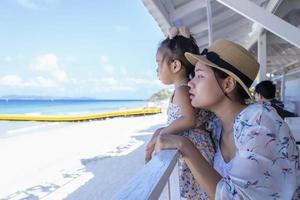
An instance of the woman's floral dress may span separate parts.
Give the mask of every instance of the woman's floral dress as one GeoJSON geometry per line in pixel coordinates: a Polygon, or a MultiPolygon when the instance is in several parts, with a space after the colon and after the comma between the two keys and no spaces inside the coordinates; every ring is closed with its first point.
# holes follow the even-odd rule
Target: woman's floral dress
{"type": "MultiPolygon", "coordinates": [[[[210,112],[201,109],[199,112],[198,118],[196,126],[188,131],[183,132],[182,135],[190,139],[199,151],[206,159],[212,166],[214,154],[215,152],[214,147],[210,133],[205,130],[204,129],[206,123],[213,118],[214,115],[210,112]]],[[[205,193],[200,189],[189,168],[182,157],[181,155],[178,163],[179,171],[179,177],[180,191],[181,199],[193,199],[197,200],[202,199],[208,199],[205,193]]],[[[179,106],[175,104],[170,101],[169,106],[167,111],[168,117],[168,124],[170,124],[177,119],[181,117],[181,111],[179,106]]]]}
{"type": "Polygon", "coordinates": [[[223,159],[220,149],[220,139],[222,126],[220,121],[216,117],[213,122],[214,134],[214,139],[216,146],[216,152],[214,162],[214,167],[223,177],[217,185],[216,192],[216,199],[226,200],[229,199],[253,199],[257,200],[276,199],[290,200],[291,199],[300,199],[300,163],[299,152],[294,139],[287,125],[277,113],[275,109],[265,104],[260,104],[256,103],[249,106],[239,113],[234,122],[234,140],[236,147],[236,153],[233,159],[227,163],[223,159]]]}

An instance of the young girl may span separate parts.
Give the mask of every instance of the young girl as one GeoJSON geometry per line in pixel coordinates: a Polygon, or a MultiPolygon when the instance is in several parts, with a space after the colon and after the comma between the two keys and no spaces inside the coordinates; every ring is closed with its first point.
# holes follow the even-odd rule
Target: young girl
{"type": "MultiPolygon", "coordinates": [[[[156,59],[158,66],[157,72],[160,80],[165,84],[173,84],[175,88],[173,95],[170,100],[169,106],[167,111],[168,117],[168,126],[158,129],[153,136],[147,147],[146,154],[146,163],[151,159],[151,155],[154,149],[156,138],[158,134],[179,134],[189,139],[196,147],[201,154],[206,158],[209,163],[212,163],[214,154],[214,150],[210,135],[210,133],[205,130],[205,126],[208,121],[212,117],[212,113],[204,110],[197,110],[192,107],[189,97],[189,88],[187,84],[190,78],[194,76],[194,66],[190,64],[184,56],[184,52],[188,51],[189,52],[199,53],[199,49],[189,32],[186,28],[180,28],[178,29],[174,27],[170,31],[169,37],[164,40],[160,45],[157,52],[156,59]]],[[[182,157],[179,158],[179,172],[180,194],[182,199],[206,199],[206,194],[200,189],[193,176],[190,170],[184,161],[182,157]]]]}
{"type": "Polygon", "coordinates": [[[249,105],[245,105],[245,100],[251,96],[249,89],[255,78],[259,69],[259,65],[254,57],[244,47],[229,41],[221,40],[216,42],[202,52],[201,56],[189,53],[185,54],[187,58],[195,67],[195,77],[189,82],[191,101],[193,106],[207,109],[215,113],[218,118],[213,121],[216,150],[213,167],[206,161],[193,144],[184,137],[170,134],[160,134],[157,138],[155,150],[174,148],[178,148],[200,186],[211,199],[225,200],[230,199],[272,199],[276,200],[283,199],[300,199],[300,157],[295,141],[287,125],[274,109],[268,105],[256,103],[249,105]]]}

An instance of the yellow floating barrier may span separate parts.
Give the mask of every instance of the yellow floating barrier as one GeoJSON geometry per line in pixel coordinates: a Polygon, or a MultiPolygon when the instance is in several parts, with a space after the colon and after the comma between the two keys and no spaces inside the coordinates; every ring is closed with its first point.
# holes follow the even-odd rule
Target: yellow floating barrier
{"type": "Polygon", "coordinates": [[[145,115],[161,113],[161,109],[159,108],[144,108],[142,109],[137,109],[127,110],[114,112],[95,114],[86,115],[70,116],[45,116],[41,115],[41,116],[20,115],[0,115],[0,120],[15,121],[37,121],[58,122],[71,122],[80,121],[93,120],[109,118],[118,117],[134,116],[141,115],[145,115]]]}

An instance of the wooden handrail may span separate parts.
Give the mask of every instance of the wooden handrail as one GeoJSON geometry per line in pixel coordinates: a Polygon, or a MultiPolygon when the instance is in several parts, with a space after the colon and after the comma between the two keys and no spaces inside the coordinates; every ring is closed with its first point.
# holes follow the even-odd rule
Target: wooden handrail
{"type": "Polygon", "coordinates": [[[179,155],[178,150],[163,150],[153,157],[151,161],[144,166],[119,192],[113,199],[118,200],[154,200],[158,199],[170,176],[173,170],[176,165],[179,155]]]}

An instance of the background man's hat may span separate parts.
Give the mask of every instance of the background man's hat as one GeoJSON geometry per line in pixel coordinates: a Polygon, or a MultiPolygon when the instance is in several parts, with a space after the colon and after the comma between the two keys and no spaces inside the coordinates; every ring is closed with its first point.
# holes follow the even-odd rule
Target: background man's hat
{"type": "Polygon", "coordinates": [[[204,64],[218,69],[226,73],[234,78],[243,88],[251,99],[251,94],[249,89],[254,81],[259,70],[259,64],[253,55],[243,47],[233,42],[226,40],[218,40],[211,45],[208,49],[204,49],[200,56],[198,55],[186,52],[185,56],[190,63],[194,65],[199,61],[204,64]]]}

